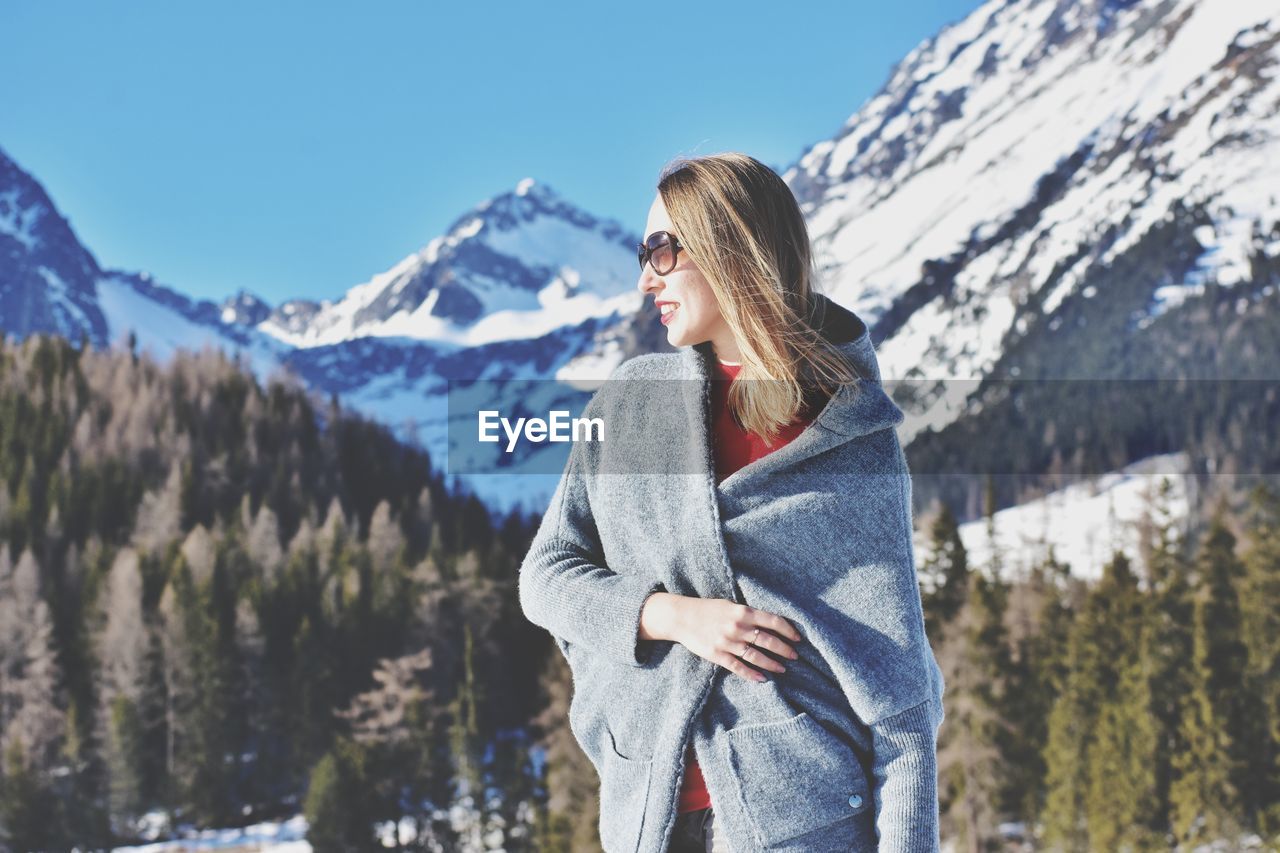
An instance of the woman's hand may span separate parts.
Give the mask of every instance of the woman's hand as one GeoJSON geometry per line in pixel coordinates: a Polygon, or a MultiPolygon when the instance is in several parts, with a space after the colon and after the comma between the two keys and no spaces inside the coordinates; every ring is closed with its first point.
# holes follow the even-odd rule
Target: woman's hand
{"type": "Polygon", "coordinates": [[[707,599],[655,591],[646,601],[641,613],[639,635],[641,639],[678,641],[695,654],[750,680],[763,681],[767,678],[754,667],[782,673],[786,667],[760,650],[765,649],[781,657],[793,660],[799,656],[783,638],[799,643],[802,638],[786,619],[772,613],[724,599],[707,599]]]}

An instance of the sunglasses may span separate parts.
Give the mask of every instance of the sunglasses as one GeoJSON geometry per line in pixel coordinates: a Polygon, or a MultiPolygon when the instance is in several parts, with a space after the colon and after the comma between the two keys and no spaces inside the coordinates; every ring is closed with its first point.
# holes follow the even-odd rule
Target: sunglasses
{"type": "Polygon", "coordinates": [[[647,261],[658,275],[664,275],[670,272],[676,265],[677,254],[683,247],[676,237],[665,231],[656,231],[648,237],[644,243],[637,245],[638,260],[642,271],[647,261]]]}

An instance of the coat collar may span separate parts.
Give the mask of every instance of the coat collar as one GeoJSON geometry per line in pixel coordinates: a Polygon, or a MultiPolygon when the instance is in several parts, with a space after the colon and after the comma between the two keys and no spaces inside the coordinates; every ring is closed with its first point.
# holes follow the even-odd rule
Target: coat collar
{"type": "MultiPolygon", "coordinates": [[[[735,488],[748,478],[811,457],[863,435],[887,428],[894,428],[904,420],[904,414],[883,389],[879,367],[868,327],[856,314],[822,294],[816,294],[815,316],[818,328],[854,365],[862,378],[856,382],[840,386],[811,425],[792,441],[775,451],[739,469],[719,484],[721,490],[735,488]]],[[[686,402],[686,410],[692,415],[691,432],[705,447],[705,471],[713,472],[709,435],[710,381],[714,368],[714,356],[709,341],[681,349],[682,371],[685,378],[695,380],[684,384],[693,398],[686,402]]]]}

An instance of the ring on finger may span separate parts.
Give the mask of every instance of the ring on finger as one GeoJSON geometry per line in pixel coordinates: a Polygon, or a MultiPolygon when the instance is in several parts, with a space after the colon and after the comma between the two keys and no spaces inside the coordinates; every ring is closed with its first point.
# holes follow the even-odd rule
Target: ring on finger
{"type": "Polygon", "coordinates": [[[746,659],[746,655],[756,647],[755,642],[760,632],[760,628],[756,628],[750,641],[748,641],[747,645],[743,652],[739,654],[739,657],[745,661],[746,659]]]}

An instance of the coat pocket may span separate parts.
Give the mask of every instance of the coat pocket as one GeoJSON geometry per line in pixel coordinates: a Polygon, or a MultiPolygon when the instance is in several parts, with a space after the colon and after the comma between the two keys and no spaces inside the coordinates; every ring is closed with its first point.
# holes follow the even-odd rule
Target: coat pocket
{"type": "Polygon", "coordinates": [[[601,765],[600,808],[599,828],[602,847],[608,853],[637,853],[645,814],[653,760],[628,757],[619,752],[615,739],[610,732],[601,765]]]}
{"type": "MultiPolygon", "coordinates": [[[[761,843],[767,848],[781,847],[787,842],[821,829],[820,838],[833,849],[854,850],[875,848],[874,812],[871,789],[861,764],[851,748],[805,711],[780,722],[742,725],[725,732],[730,762],[745,810],[761,843]]],[[[817,849],[806,843],[794,849],[817,849]]]]}

